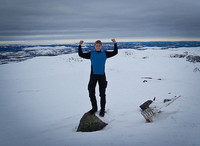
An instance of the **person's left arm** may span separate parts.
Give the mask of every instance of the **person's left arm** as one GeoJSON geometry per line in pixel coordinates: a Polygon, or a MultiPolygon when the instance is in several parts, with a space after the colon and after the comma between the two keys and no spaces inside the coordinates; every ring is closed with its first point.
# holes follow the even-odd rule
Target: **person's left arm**
{"type": "Polygon", "coordinates": [[[118,54],[118,50],[117,43],[115,39],[112,39],[112,41],[114,44],[114,50],[112,51],[106,51],[106,57],[109,58],[114,56],[118,54]]]}

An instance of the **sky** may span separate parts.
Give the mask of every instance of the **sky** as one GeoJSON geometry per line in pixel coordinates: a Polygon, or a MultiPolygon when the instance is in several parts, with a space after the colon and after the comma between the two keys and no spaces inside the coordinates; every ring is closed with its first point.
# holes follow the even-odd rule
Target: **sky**
{"type": "Polygon", "coordinates": [[[90,40],[103,39],[105,40],[115,38],[118,40],[135,40],[139,41],[166,40],[200,40],[200,0],[0,0],[0,41],[13,41],[36,40],[90,40]]]}

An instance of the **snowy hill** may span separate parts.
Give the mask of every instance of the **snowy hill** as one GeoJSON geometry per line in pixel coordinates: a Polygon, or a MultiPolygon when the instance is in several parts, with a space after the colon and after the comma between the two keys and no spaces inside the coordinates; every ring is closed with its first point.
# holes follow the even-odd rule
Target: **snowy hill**
{"type": "MultiPolygon", "coordinates": [[[[200,136],[200,116],[199,118],[200,88],[199,84],[200,78],[200,63],[193,63],[186,61],[185,57],[181,58],[171,57],[174,54],[179,54],[200,55],[200,47],[186,48],[174,48],[164,49],[149,47],[140,50],[120,49],[118,55],[107,60],[106,67],[106,73],[108,82],[107,95],[106,115],[102,120],[109,124],[102,131],[87,133],[76,132],[79,121],[83,114],[88,111],[91,107],[88,95],[87,86],[89,80],[90,68],[90,61],[82,59],[76,53],[57,56],[36,57],[22,62],[6,64],[0,66],[0,113],[1,117],[0,122],[0,145],[5,146],[68,146],[93,145],[100,146],[105,145],[122,146],[131,146],[135,145],[140,146],[173,146],[182,145],[180,146],[200,145],[199,134],[200,136]],[[153,123],[146,123],[140,112],[139,105],[155,96],[158,101],[180,95],[182,97],[168,107],[164,108],[162,112],[155,117],[153,123]],[[145,77],[150,77],[153,79],[147,79],[147,82],[143,82],[145,77]]],[[[98,91],[97,88],[97,97],[99,105],[98,91]]]]}
{"type": "MultiPolygon", "coordinates": [[[[0,65],[3,64],[7,64],[7,63],[24,61],[25,60],[40,56],[56,56],[64,54],[69,54],[74,53],[78,51],[77,45],[79,44],[75,43],[70,43],[62,42],[62,43],[51,41],[52,42],[47,42],[43,41],[41,42],[35,41],[37,42],[24,42],[20,44],[1,44],[1,41],[0,44],[0,65]]],[[[133,49],[144,50],[149,47],[152,47],[162,49],[174,48],[187,47],[200,47],[200,41],[178,41],[176,42],[118,42],[118,48],[121,49],[133,49]]],[[[94,43],[84,43],[83,48],[86,51],[94,49],[94,43]]],[[[109,43],[107,42],[103,43],[103,49],[108,50],[113,49],[113,43],[109,43]]]]}

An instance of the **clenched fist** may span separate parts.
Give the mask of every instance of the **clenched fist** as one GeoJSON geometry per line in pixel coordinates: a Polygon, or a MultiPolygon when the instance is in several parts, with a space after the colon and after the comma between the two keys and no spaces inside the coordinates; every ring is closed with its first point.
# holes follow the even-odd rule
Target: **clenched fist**
{"type": "Polygon", "coordinates": [[[117,43],[115,39],[112,39],[112,41],[113,43],[117,43]]]}
{"type": "Polygon", "coordinates": [[[82,45],[84,42],[82,39],[79,43],[79,45],[82,45]]]}

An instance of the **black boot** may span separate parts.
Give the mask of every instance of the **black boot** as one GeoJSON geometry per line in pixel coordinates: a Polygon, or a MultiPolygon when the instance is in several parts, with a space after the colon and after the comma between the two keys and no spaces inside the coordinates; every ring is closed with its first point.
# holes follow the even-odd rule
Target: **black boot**
{"type": "Polygon", "coordinates": [[[105,109],[101,109],[99,115],[102,117],[104,117],[105,113],[105,109]]]}
{"type": "Polygon", "coordinates": [[[88,113],[93,114],[95,114],[97,112],[97,108],[93,108],[89,111],[88,112],[88,113]]]}
{"type": "Polygon", "coordinates": [[[105,111],[105,107],[106,101],[105,96],[101,96],[101,109],[99,115],[102,117],[104,117],[105,111]]]}

